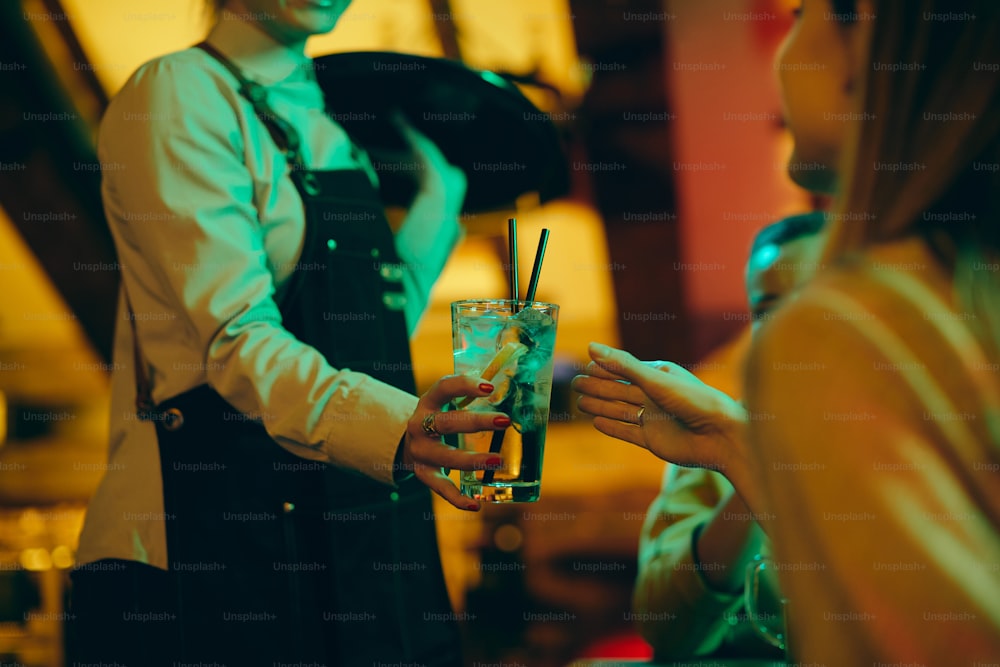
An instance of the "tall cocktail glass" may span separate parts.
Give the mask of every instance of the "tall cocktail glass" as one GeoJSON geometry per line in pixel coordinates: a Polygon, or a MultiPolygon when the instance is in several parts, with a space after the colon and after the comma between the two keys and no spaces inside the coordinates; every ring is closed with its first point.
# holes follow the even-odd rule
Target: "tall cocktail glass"
{"type": "Polygon", "coordinates": [[[505,461],[502,468],[489,471],[465,471],[461,473],[461,489],[464,494],[488,503],[535,502],[540,496],[542,467],[553,374],[553,356],[559,307],[549,303],[506,300],[467,300],[451,303],[455,373],[481,376],[496,387],[491,396],[457,402],[457,409],[503,412],[511,418],[512,426],[504,431],[463,434],[459,435],[459,447],[473,451],[499,453],[505,461]]]}

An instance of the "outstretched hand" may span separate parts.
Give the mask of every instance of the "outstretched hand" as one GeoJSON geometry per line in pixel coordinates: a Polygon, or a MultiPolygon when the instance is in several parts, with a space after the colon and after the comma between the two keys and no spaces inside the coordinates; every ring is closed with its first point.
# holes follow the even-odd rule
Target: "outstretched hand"
{"type": "Polygon", "coordinates": [[[747,416],[743,407],[728,395],[705,384],[681,366],[666,361],[642,362],[627,352],[594,343],[588,348],[592,360],[583,373],[573,379],[572,388],[581,394],[578,400],[579,410],[594,416],[593,425],[600,432],[645,448],[663,460],[683,466],[710,468],[726,475],[741,474],[733,467],[744,467],[747,456],[743,434],[747,416]]]}

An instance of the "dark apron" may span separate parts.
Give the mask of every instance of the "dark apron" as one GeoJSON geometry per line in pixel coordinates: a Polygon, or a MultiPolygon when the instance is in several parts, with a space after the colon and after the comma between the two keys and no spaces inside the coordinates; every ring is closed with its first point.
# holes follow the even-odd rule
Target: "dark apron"
{"type": "MultiPolygon", "coordinates": [[[[170,570],[176,581],[182,631],[176,660],[247,666],[286,662],[365,666],[382,663],[461,665],[458,631],[443,580],[429,490],[413,478],[393,489],[355,473],[297,457],[276,444],[258,421],[236,410],[205,384],[157,406],[154,412],[162,469],[170,570]]],[[[365,373],[406,391],[414,392],[399,261],[379,197],[363,170],[308,171],[302,165],[295,131],[269,111],[263,89],[244,78],[234,66],[209,47],[199,45],[228,67],[292,166],[292,178],[305,206],[306,233],[303,251],[280,305],[284,328],[323,354],[332,366],[365,373]]],[[[364,421],[368,414],[342,414],[336,418],[364,421]]]]}

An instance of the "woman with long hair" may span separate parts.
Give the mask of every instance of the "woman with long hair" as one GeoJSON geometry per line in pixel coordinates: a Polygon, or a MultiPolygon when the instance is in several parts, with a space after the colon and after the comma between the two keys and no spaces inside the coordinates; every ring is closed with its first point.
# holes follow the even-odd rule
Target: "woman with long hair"
{"type": "MultiPolygon", "coordinates": [[[[746,392],[749,412],[769,417],[750,422],[749,442],[766,505],[776,516],[769,530],[784,568],[780,584],[787,595],[791,646],[799,660],[843,664],[866,660],[934,665],[985,662],[1000,657],[1000,270],[1000,75],[1000,6],[989,0],[960,2],[883,0],[832,3],[807,0],[781,57],[785,63],[812,56],[824,36],[856,43],[860,66],[844,92],[856,101],[840,161],[836,203],[822,260],[828,265],[762,333],[749,361],[746,392]]],[[[809,141],[811,101],[786,94],[786,112],[797,147],[809,141]]]]}
{"type": "Polygon", "coordinates": [[[836,193],[817,274],[762,326],[749,358],[745,392],[748,415],[698,427],[726,435],[699,441],[665,438],[676,397],[659,373],[621,351],[592,346],[592,356],[606,375],[629,381],[611,392],[606,385],[588,387],[586,404],[600,430],[648,448],[670,462],[721,469],[755,512],[767,512],[765,528],[774,544],[793,654],[799,661],[831,665],[882,663],[941,665],[987,663],[1000,655],[1000,210],[1000,5],[990,0],[805,0],[777,61],[787,122],[796,144],[790,171],[836,193]],[[798,169],[800,163],[824,165],[820,170],[798,169]]]}

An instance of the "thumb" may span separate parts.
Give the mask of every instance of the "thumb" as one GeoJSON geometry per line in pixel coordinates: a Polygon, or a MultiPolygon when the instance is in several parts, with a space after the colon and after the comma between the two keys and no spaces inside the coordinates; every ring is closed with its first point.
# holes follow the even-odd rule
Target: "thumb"
{"type": "Polygon", "coordinates": [[[424,133],[417,129],[406,115],[398,109],[394,109],[390,114],[389,118],[391,123],[403,136],[412,149],[424,149],[428,146],[436,147],[433,141],[427,137],[424,133]]]}

